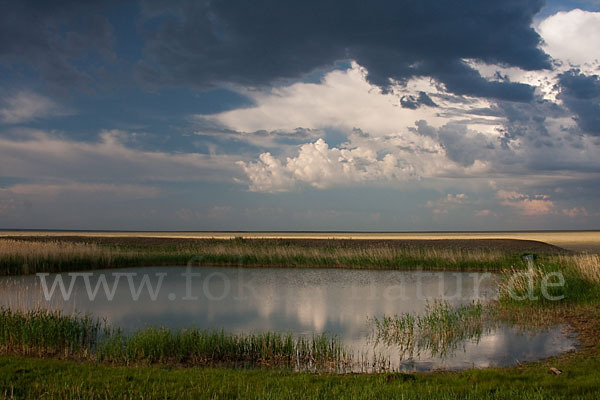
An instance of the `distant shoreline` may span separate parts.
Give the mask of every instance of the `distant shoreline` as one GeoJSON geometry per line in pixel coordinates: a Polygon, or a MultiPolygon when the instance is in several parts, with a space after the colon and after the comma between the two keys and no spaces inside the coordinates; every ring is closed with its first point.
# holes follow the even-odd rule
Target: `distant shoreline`
{"type": "Polygon", "coordinates": [[[144,231],[89,231],[67,230],[0,230],[0,237],[17,236],[73,236],[96,237],[146,237],[150,238],[223,239],[232,239],[241,237],[247,239],[372,239],[376,240],[413,239],[423,240],[428,239],[436,240],[447,239],[512,239],[540,241],[573,251],[581,252],[600,253],[600,231],[591,230],[583,231],[526,231],[436,232],[309,232],[241,231],[144,231]]]}
{"type": "Polygon", "coordinates": [[[600,233],[600,229],[585,229],[579,230],[569,229],[515,230],[503,230],[443,231],[346,231],[342,230],[338,231],[334,230],[330,231],[318,230],[291,230],[287,231],[269,230],[203,230],[132,230],[114,230],[92,229],[49,229],[41,228],[37,229],[33,228],[0,228],[0,234],[7,232],[67,232],[90,233],[144,233],[153,234],[157,233],[174,234],[210,234],[214,233],[221,234],[323,234],[383,234],[397,235],[412,234],[483,234],[525,233],[556,233],[565,232],[569,233],[596,232],[600,233]]]}

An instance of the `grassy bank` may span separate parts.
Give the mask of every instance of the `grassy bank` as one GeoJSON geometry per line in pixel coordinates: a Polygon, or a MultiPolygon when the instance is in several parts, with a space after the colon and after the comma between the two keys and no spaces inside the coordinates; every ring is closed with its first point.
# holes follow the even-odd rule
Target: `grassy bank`
{"type": "Polygon", "coordinates": [[[564,304],[577,304],[596,303],[600,302],[600,255],[583,255],[563,256],[557,257],[528,266],[527,270],[520,270],[513,267],[502,272],[503,278],[500,284],[500,303],[506,307],[513,307],[534,306],[541,309],[564,304]]]}
{"type": "Polygon", "coordinates": [[[369,269],[436,269],[459,270],[491,270],[496,271],[516,265],[522,266],[521,255],[528,252],[538,253],[542,258],[555,257],[561,253],[560,249],[539,242],[496,240],[429,241],[401,241],[313,240],[207,239],[203,240],[122,238],[101,238],[67,237],[42,239],[34,237],[28,238],[0,239],[0,275],[16,275],[43,272],[64,272],[78,270],[153,265],[231,265],[254,266],[354,268],[369,269]]]}
{"type": "Polygon", "coordinates": [[[141,399],[341,399],[571,399],[598,399],[600,378],[599,359],[581,356],[532,364],[524,368],[514,368],[473,370],[456,373],[404,374],[359,374],[345,375],[300,373],[278,370],[256,370],[209,368],[174,369],[156,366],[143,368],[104,366],[96,363],[64,361],[0,356],[0,398],[37,399],[44,398],[77,399],[141,399]],[[550,366],[562,370],[563,374],[556,376],[548,373],[550,366]]]}

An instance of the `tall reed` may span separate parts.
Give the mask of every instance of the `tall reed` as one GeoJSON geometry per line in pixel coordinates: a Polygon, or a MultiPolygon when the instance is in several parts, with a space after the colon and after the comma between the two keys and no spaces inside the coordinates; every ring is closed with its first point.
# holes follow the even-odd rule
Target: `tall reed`
{"type": "Polygon", "coordinates": [[[101,245],[94,243],[59,241],[29,241],[0,239],[0,275],[16,275],[43,272],[63,272],[89,269],[127,267],[141,265],[185,265],[189,263],[207,265],[273,266],[298,267],[324,267],[384,269],[452,269],[499,270],[513,262],[516,256],[495,250],[471,249],[445,249],[413,247],[401,248],[385,245],[354,247],[335,241],[316,247],[308,247],[282,242],[264,242],[249,240],[206,240],[202,242],[141,247],[133,245],[101,245]]]}
{"type": "Polygon", "coordinates": [[[593,301],[600,299],[600,256],[583,254],[584,255],[562,256],[550,258],[547,262],[532,264],[525,268],[509,268],[502,272],[503,278],[499,286],[499,295],[501,302],[505,305],[523,303],[542,305],[565,303],[578,303],[593,301]]]}
{"type": "Polygon", "coordinates": [[[27,355],[72,357],[79,358],[84,358],[89,356],[97,344],[101,330],[101,323],[88,316],[66,316],[57,311],[52,311],[39,309],[26,311],[13,311],[7,308],[0,307],[0,347],[7,352],[27,355]]]}
{"type": "Polygon", "coordinates": [[[572,258],[573,263],[582,276],[586,278],[588,281],[593,282],[600,285],[600,255],[596,254],[584,254],[582,255],[578,255],[572,258]]]}

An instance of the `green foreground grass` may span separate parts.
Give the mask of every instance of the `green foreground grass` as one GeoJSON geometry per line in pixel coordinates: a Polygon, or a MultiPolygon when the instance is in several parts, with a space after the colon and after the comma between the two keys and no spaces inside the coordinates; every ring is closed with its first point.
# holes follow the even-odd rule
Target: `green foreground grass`
{"type": "Polygon", "coordinates": [[[0,356],[0,398],[38,399],[43,398],[78,399],[221,399],[230,398],[253,399],[465,399],[597,399],[600,395],[600,360],[579,355],[572,358],[532,364],[524,368],[472,370],[457,373],[443,372],[424,374],[361,374],[347,375],[299,373],[282,370],[263,370],[200,368],[181,369],[158,367],[135,368],[131,367],[111,367],[94,363],[0,356]],[[552,366],[564,371],[561,375],[550,375],[547,370],[552,366]]]}

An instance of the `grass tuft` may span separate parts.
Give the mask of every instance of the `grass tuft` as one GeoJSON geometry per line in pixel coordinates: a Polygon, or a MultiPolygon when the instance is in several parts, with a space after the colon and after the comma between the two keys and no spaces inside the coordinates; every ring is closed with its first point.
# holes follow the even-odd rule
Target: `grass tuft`
{"type": "Polygon", "coordinates": [[[425,315],[416,315],[412,313],[390,316],[384,316],[380,318],[374,317],[369,320],[372,325],[374,339],[390,346],[397,346],[400,350],[403,357],[412,357],[424,350],[429,351],[432,356],[444,357],[452,353],[460,343],[467,339],[479,338],[486,327],[492,327],[484,323],[491,321],[488,317],[488,309],[480,303],[473,303],[453,308],[448,302],[437,301],[427,304],[425,315]]]}

